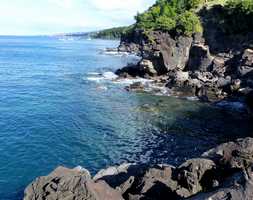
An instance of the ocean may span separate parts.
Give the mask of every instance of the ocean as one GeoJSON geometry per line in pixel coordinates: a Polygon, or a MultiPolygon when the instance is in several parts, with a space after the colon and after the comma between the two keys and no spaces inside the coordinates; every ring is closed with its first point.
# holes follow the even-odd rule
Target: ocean
{"type": "Polygon", "coordinates": [[[253,133],[248,119],[237,113],[195,101],[166,96],[153,95],[148,93],[137,93],[125,91],[126,82],[111,82],[110,77],[115,70],[128,64],[137,62],[139,58],[131,55],[108,54],[103,50],[107,47],[117,47],[119,41],[104,40],[68,39],[61,39],[54,37],[13,37],[1,36],[0,41],[0,200],[15,200],[22,199],[24,189],[35,177],[46,175],[59,165],[70,167],[83,166],[95,174],[99,169],[125,162],[150,163],[168,163],[177,165],[186,159],[198,156],[206,150],[218,144],[232,139],[249,135],[253,133]],[[104,73],[108,76],[99,76],[104,73]]]}

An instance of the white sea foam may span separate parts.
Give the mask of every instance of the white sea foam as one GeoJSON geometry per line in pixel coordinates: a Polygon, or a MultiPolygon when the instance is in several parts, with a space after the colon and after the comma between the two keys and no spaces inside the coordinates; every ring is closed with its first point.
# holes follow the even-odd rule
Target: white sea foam
{"type": "Polygon", "coordinates": [[[61,41],[72,41],[76,40],[72,37],[63,37],[58,39],[61,41]]]}
{"type": "Polygon", "coordinates": [[[96,76],[101,75],[101,73],[95,72],[88,72],[87,75],[98,75],[96,76]]]}
{"type": "Polygon", "coordinates": [[[129,78],[126,78],[122,79],[118,79],[113,82],[119,84],[130,85],[138,82],[142,82],[140,83],[145,84],[153,82],[153,80],[141,78],[135,78],[127,79],[129,78]]]}
{"type": "Polygon", "coordinates": [[[101,74],[102,73],[91,72],[87,74],[92,76],[88,76],[86,79],[90,81],[94,81],[98,82],[103,81],[112,81],[118,78],[118,76],[112,72],[105,72],[101,74]]]}
{"type": "Polygon", "coordinates": [[[129,56],[130,54],[131,53],[124,52],[112,51],[108,51],[105,50],[101,52],[106,55],[119,56],[129,56]]]}
{"type": "Polygon", "coordinates": [[[103,78],[107,80],[114,80],[118,78],[118,77],[115,73],[111,72],[106,72],[102,74],[103,78]]]}
{"type": "Polygon", "coordinates": [[[198,101],[199,100],[198,97],[194,96],[193,96],[186,97],[187,100],[192,101],[198,101]]]}

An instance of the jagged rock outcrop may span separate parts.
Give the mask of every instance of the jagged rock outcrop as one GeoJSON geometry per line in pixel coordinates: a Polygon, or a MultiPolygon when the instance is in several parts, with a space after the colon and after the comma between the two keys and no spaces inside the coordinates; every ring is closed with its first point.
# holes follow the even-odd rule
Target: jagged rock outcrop
{"type": "Polygon", "coordinates": [[[188,59],[187,70],[192,71],[198,71],[203,72],[212,71],[213,63],[214,58],[210,55],[209,47],[202,44],[195,44],[191,46],[189,57],[188,59]]]}
{"type": "Polygon", "coordinates": [[[233,97],[243,100],[248,93],[253,90],[253,51],[252,47],[253,37],[253,33],[249,33],[230,35],[224,31],[221,23],[219,23],[219,18],[224,9],[221,5],[217,5],[210,8],[204,7],[197,13],[201,19],[204,30],[202,34],[195,34],[191,37],[181,36],[174,33],[170,33],[158,31],[148,31],[135,30],[130,34],[123,37],[119,49],[121,51],[134,52],[141,56],[143,60],[135,66],[129,66],[117,71],[117,74],[124,78],[128,74],[135,77],[138,76],[148,78],[160,76],[167,76],[167,81],[164,85],[173,90],[186,91],[197,96],[202,100],[209,101],[233,97]],[[177,75],[188,72],[188,80],[180,80],[177,75]],[[149,63],[146,68],[148,70],[143,70],[142,61],[149,63]]]}
{"type": "Polygon", "coordinates": [[[191,159],[179,166],[175,167],[168,165],[155,165],[151,166],[144,164],[125,164],[118,166],[112,167],[99,171],[92,179],[87,170],[81,168],[69,169],[60,167],[47,176],[38,178],[26,188],[24,200],[48,200],[73,199],[111,200],[115,199],[136,200],[166,200],[169,198],[173,200],[185,199],[198,200],[208,200],[212,199],[219,200],[249,200],[253,199],[253,138],[246,138],[244,139],[239,139],[234,142],[225,143],[202,154],[200,158],[191,159]]]}
{"type": "MultiPolygon", "coordinates": [[[[152,64],[157,73],[157,75],[161,75],[166,73],[171,70],[178,69],[183,70],[187,64],[190,51],[190,48],[192,44],[193,38],[180,36],[181,37],[175,38],[171,37],[168,33],[158,31],[150,32],[148,36],[142,31],[136,30],[132,36],[124,39],[119,47],[119,51],[127,51],[134,52],[138,54],[145,60],[149,60],[152,64]]],[[[138,66],[142,66],[139,63],[138,66]]]]}
{"type": "Polygon", "coordinates": [[[80,168],[68,169],[63,167],[59,167],[52,172],[52,173],[47,176],[38,178],[26,188],[25,193],[24,200],[119,200],[123,199],[120,193],[110,187],[106,182],[102,181],[94,182],[91,178],[90,174],[87,170],[80,168]]]}

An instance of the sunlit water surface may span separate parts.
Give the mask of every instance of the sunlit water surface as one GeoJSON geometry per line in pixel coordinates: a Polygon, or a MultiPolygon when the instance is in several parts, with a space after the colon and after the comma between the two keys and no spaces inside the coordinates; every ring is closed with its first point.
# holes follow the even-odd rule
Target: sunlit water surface
{"type": "Polygon", "coordinates": [[[0,177],[0,200],[16,200],[22,198],[24,187],[36,177],[47,174],[59,165],[73,167],[80,165],[90,170],[93,174],[102,168],[124,162],[165,163],[178,164],[188,158],[198,156],[204,151],[224,141],[249,134],[252,129],[248,120],[239,115],[193,101],[189,101],[171,97],[161,97],[138,93],[130,93],[125,90],[123,84],[103,81],[94,81],[92,72],[102,72],[113,71],[129,62],[135,62],[136,58],[129,56],[105,55],[102,50],[106,47],[114,47],[118,46],[118,41],[88,40],[60,40],[56,38],[38,37],[0,37],[0,177]]]}

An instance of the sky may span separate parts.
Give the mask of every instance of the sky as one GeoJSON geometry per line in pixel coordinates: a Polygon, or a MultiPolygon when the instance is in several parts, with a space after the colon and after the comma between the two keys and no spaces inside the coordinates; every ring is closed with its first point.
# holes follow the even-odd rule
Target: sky
{"type": "Polygon", "coordinates": [[[0,35],[35,35],[56,34],[60,33],[83,32],[90,31],[113,27],[134,24],[134,17],[137,12],[142,12],[145,10],[155,2],[155,0],[0,0],[0,11],[1,15],[0,20],[0,35]]]}

